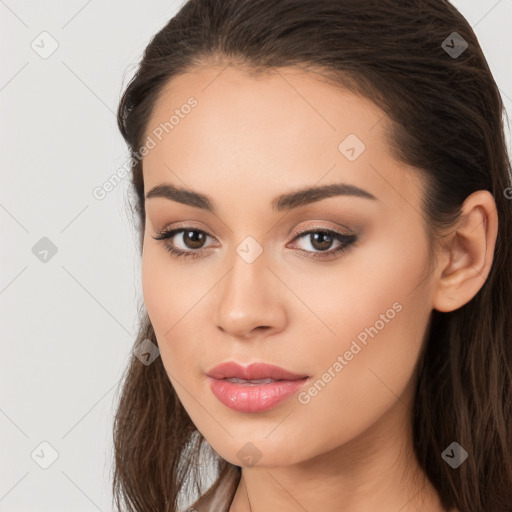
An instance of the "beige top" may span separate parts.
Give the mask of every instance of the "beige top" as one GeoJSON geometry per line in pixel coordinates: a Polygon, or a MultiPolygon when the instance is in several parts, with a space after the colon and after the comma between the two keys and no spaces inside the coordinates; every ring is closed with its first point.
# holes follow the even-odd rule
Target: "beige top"
{"type": "Polygon", "coordinates": [[[228,512],[232,497],[232,481],[237,477],[237,473],[231,470],[221,481],[217,489],[213,492],[208,490],[187,508],[182,511],[184,512],[228,512]]]}

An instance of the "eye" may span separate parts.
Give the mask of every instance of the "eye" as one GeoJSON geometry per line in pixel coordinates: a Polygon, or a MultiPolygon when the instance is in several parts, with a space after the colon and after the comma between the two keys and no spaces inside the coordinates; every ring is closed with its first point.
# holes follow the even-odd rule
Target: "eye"
{"type": "MultiPolygon", "coordinates": [[[[153,238],[164,242],[164,247],[174,256],[178,258],[195,258],[200,256],[204,249],[204,244],[207,238],[213,238],[207,232],[191,227],[182,227],[158,232],[158,236],[153,238]],[[176,247],[175,243],[171,243],[172,239],[178,235],[181,235],[181,243],[185,248],[176,247]]],[[[315,228],[307,231],[300,232],[292,241],[300,239],[308,240],[313,250],[307,249],[299,249],[303,252],[311,254],[310,258],[326,258],[342,252],[348,249],[357,239],[356,235],[348,235],[332,230],[320,228],[315,228]],[[336,241],[339,245],[335,249],[329,249],[336,241]]]]}
{"type": "Polygon", "coordinates": [[[316,228],[301,232],[292,240],[304,239],[305,241],[309,241],[309,245],[313,248],[313,251],[306,249],[300,249],[304,252],[311,254],[310,258],[326,258],[337,254],[348,249],[357,239],[356,235],[350,234],[351,235],[345,234],[332,230],[320,228],[316,228]],[[335,241],[339,244],[335,249],[330,249],[335,241]]]}
{"type": "Polygon", "coordinates": [[[206,232],[192,227],[186,227],[184,228],[177,228],[160,232],[158,237],[152,237],[156,240],[160,240],[164,241],[164,247],[173,255],[179,258],[195,258],[199,256],[203,249],[202,245],[207,237],[211,237],[206,232]],[[178,234],[182,235],[181,238],[182,242],[189,250],[178,248],[172,243],[169,242],[178,234]]]}

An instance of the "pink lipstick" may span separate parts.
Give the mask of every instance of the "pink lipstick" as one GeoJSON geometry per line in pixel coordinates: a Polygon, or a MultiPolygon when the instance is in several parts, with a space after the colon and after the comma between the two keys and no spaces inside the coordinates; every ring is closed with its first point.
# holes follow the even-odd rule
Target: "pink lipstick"
{"type": "Polygon", "coordinates": [[[225,405],[238,412],[263,412],[276,406],[299,391],[308,380],[310,376],[296,374],[277,366],[264,363],[254,363],[248,366],[243,366],[233,362],[226,362],[212,368],[205,373],[208,377],[211,389],[215,396],[225,405]]]}

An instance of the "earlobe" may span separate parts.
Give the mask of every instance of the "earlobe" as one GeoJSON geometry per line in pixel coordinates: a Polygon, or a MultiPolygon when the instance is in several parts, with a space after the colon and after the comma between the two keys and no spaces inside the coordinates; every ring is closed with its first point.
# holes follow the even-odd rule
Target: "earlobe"
{"type": "Polygon", "coordinates": [[[433,308],[442,312],[448,312],[458,309],[470,301],[478,292],[486,281],[492,265],[498,229],[498,219],[496,205],[492,194],[485,190],[480,190],[470,194],[464,203],[461,215],[455,229],[451,234],[445,249],[449,255],[448,262],[440,269],[440,274],[437,280],[433,301],[433,308]]]}

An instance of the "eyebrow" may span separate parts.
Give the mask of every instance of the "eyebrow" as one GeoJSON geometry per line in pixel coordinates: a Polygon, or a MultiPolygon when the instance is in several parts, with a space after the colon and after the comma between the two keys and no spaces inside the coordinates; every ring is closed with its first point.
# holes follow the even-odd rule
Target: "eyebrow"
{"type": "MultiPolygon", "coordinates": [[[[278,196],[271,203],[272,209],[279,212],[297,208],[325,199],[336,196],[353,196],[377,201],[377,198],[370,193],[354,185],[342,183],[336,183],[322,186],[305,188],[278,196]]],[[[176,187],[169,184],[160,184],[151,189],[145,196],[145,200],[157,197],[165,198],[171,200],[187,205],[215,213],[215,208],[213,200],[209,197],[201,193],[186,189],[176,187]]]]}

